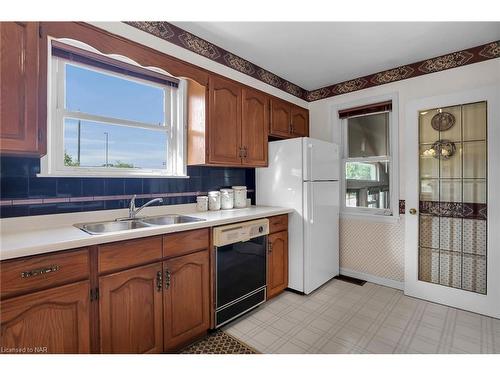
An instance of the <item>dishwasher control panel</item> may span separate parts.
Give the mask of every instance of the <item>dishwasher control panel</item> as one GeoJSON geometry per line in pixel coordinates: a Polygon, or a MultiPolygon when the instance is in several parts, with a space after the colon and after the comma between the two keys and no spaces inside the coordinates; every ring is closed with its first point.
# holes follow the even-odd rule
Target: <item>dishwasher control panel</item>
{"type": "Polygon", "coordinates": [[[238,242],[244,242],[256,237],[267,235],[269,232],[269,219],[261,219],[257,220],[249,221],[223,226],[213,228],[213,245],[218,247],[238,242]]]}

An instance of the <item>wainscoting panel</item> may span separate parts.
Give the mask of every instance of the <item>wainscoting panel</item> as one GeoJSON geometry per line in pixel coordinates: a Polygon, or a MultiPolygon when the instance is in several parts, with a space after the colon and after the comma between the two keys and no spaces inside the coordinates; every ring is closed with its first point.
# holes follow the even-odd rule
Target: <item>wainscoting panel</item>
{"type": "Polygon", "coordinates": [[[405,229],[404,218],[403,214],[398,221],[394,223],[379,222],[371,221],[355,218],[341,218],[340,223],[340,267],[361,274],[368,274],[379,278],[393,280],[399,282],[404,282],[404,231],[405,229]]]}

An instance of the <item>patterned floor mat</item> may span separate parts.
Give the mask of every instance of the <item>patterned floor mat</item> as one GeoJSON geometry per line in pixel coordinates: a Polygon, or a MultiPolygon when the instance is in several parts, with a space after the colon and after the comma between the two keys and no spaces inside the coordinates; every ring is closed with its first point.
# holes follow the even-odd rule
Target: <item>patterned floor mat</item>
{"type": "Polygon", "coordinates": [[[259,352],[230,335],[220,330],[219,330],[192,344],[181,351],[180,354],[258,354],[259,352]]]}

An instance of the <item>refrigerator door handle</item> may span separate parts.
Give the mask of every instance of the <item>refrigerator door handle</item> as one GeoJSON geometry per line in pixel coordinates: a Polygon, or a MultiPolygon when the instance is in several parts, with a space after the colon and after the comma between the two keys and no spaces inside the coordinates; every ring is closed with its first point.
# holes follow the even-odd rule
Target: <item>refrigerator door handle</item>
{"type": "Polygon", "coordinates": [[[309,165],[308,180],[312,181],[314,180],[313,171],[313,145],[312,143],[308,143],[309,157],[309,165]]]}
{"type": "Polygon", "coordinates": [[[311,184],[310,190],[310,223],[313,224],[314,224],[314,184],[311,184]]]}

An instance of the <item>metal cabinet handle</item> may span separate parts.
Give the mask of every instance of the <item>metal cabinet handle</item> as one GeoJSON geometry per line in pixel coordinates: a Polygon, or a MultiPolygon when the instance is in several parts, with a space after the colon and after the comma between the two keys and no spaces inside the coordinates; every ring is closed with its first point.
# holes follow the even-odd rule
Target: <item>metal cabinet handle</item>
{"type": "Polygon", "coordinates": [[[171,282],[171,274],[169,270],[167,268],[165,271],[165,287],[167,290],[170,286],[171,282]]]}
{"type": "Polygon", "coordinates": [[[45,274],[58,271],[61,267],[57,265],[50,265],[50,266],[32,270],[28,271],[21,272],[21,277],[24,278],[28,278],[45,274]]]}
{"type": "Polygon", "coordinates": [[[411,208],[410,207],[409,212],[411,215],[416,215],[417,211],[415,208],[411,208]]]}
{"type": "Polygon", "coordinates": [[[162,289],[162,271],[158,271],[157,273],[156,282],[157,291],[159,291],[159,293],[162,289]]]}

